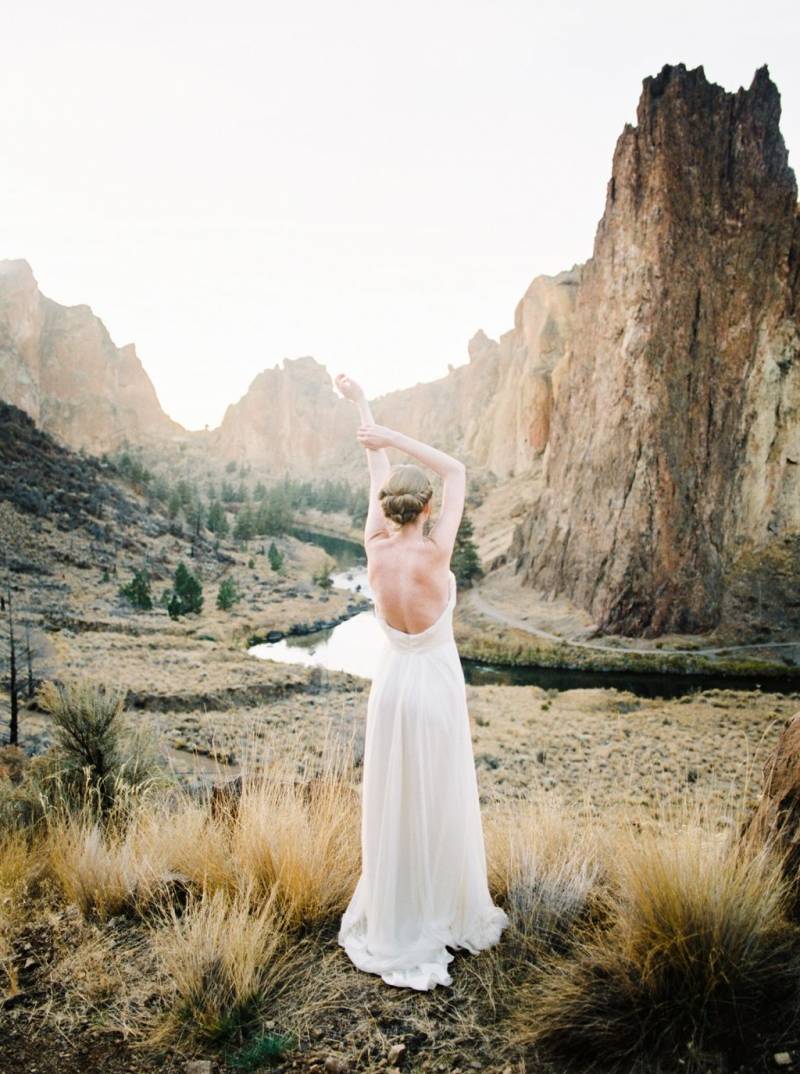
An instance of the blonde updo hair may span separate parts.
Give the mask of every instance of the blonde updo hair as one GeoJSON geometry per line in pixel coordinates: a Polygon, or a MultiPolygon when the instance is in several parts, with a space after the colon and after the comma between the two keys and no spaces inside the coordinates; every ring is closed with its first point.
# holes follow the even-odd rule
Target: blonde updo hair
{"type": "Polygon", "coordinates": [[[427,476],[421,468],[413,464],[401,464],[394,467],[379,491],[382,509],[386,517],[401,526],[416,519],[433,495],[433,488],[427,476]]]}

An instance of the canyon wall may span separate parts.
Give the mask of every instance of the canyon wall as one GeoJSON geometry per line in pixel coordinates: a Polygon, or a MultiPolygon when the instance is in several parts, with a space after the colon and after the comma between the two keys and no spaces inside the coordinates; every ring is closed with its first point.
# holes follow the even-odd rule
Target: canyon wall
{"type": "Polygon", "coordinates": [[[184,429],[165,414],[132,344],[117,349],[102,322],[87,305],[63,306],[41,295],[30,267],[25,260],[0,260],[0,398],[25,410],[40,427],[72,448],[98,453],[118,447],[126,438],[135,444],[168,441],[186,434],[184,429]]]}
{"type": "MultiPolygon", "coordinates": [[[[549,435],[552,370],[563,355],[569,334],[581,268],[576,266],[553,277],[536,277],[517,306],[514,327],[495,342],[479,331],[468,344],[469,361],[440,378],[370,400],[376,420],[463,457],[471,468],[483,471],[493,480],[502,480],[527,469],[544,451],[549,435]]],[[[279,474],[286,472],[298,476],[341,476],[363,481],[366,473],[363,451],[355,437],[358,420],[354,405],[338,396],[327,369],[311,357],[284,360],[283,364],[258,374],[240,401],[228,407],[220,427],[211,434],[210,450],[224,460],[248,461],[279,474]]]]}
{"type": "Polygon", "coordinates": [[[568,348],[553,376],[551,431],[545,458],[546,487],[528,518],[516,530],[510,553],[522,582],[551,595],[564,594],[590,611],[605,631],[650,635],[671,631],[698,632],[724,623],[754,632],[800,625],[800,337],[798,318],[800,235],[796,182],[779,129],[780,99],[765,67],[757,71],[750,87],[731,94],[706,80],[703,71],[678,65],[644,80],[635,127],[627,124],[617,143],[605,206],[590,259],[583,268],[568,348]]]}

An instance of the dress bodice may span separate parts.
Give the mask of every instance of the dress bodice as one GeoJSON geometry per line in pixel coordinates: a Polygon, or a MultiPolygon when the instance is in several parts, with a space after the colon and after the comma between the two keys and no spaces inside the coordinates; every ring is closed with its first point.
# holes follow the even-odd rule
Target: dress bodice
{"type": "Polygon", "coordinates": [[[449,574],[450,584],[448,601],[437,619],[423,631],[409,634],[392,626],[375,610],[375,615],[388,640],[391,647],[404,652],[422,652],[427,651],[453,640],[452,614],[455,606],[457,589],[455,574],[450,569],[449,574]]]}

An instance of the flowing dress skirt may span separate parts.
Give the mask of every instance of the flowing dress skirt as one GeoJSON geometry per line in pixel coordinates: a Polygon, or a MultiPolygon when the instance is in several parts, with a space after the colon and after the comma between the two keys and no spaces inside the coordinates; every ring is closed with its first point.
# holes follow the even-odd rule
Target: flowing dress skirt
{"type": "Polygon", "coordinates": [[[376,615],[387,637],[368,699],[363,768],[361,833],[362,871],[338,931],[338,941],[358,969],[380,975],[387,984],[423,990],[453,983],[447,967],[454,957],[448,947],[476,953],[498,942],[508,919],[504,911],[493,904],[488,888],[485,851],[464,678],[452,630],[456,583],[451,571],[450,599],[438,620],[424,632],[410,634],[397,630],[376,615]]]}

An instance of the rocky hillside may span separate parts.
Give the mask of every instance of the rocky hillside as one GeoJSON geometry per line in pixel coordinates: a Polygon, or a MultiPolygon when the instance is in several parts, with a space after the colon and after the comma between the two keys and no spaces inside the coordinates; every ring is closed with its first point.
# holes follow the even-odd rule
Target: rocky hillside
{"type": "Polygon", "coordinates": [[[524,584],[567,596],[591,612],[606,631],[636,634],[703,631],[726,621],[752,631],[800,626],[800,324],[800,228],[796,181],[779,128],[780,99],[765,67],[757,71],[750,87],[731,94],[706,80],[703,71],[678,65],[644,81],[635,127],[627,124],[617,143],[606,200],[591,259],[583,267],[566,354],[556,369],[543,493],[517,531],[510,551],[524,584]]]}
{"type": "Polygon", "coordinates": [[[116,447],[126,438],[133,443],[168,441],[186,434],[184,429],[165,414],[133,345],[117,348],[101,320],[85,305],[65,307],[41,295],[29,264],[23,260],[0,260],[0,399],[23,408],[42,428],[69,446],[98,453],[116,447]]]}

